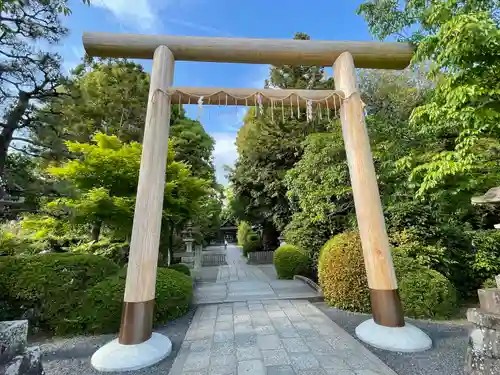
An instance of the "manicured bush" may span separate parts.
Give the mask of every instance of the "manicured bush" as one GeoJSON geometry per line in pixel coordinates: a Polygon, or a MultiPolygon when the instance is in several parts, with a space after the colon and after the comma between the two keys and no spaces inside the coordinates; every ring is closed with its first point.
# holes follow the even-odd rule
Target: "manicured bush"
{"type": "Polygon", "coordinates": [[[238,225],[237,233],[237,237],[238,245],[243,247],[247,241],[249,235],[253,233],[252,227],[249,223],[245,221],[241,221],[238,225]]]}
{"type": "Polygon", "coordinates": [[[398,285],[405,315],[414,318],[432,318],[443,319],[450,318],[455,312],[457,308],[457,294],[455,289],[449,280],[437,271],[425,268],[421,268],[420,270],[411,272],[404,274],[400,277],[398,285]]]}
{"type": "Polygon", "coordinates": [[[180,263],[176,263],[178,264],[172,264],[167,268],[175,270],[184,274],[188,276],[191,276],[191,273],[189,268],[186,264],[180,263]]]}
{"type": "Polygon", "coordinates": [[[326,243],[320,251],[318,266],[318,278],[326,301],[329,305],[345,310],[361,312],[367,312],[371,311],[368,287],[361,244],[358,233],[356,232],[345,232],[334,237],[326,243]]]}
{"type": "MultiPolygon", "coordinates": [[[[327,303],[341,309],[360,312],[371,312],[371,307],[361,244],[358,232],[347,232],[336,236],[325,244],[320,253],[318,270],[320,284],[327,303]]],[[[448,279],[438,272],[422,265],[422,261],[410,258],[406,254],[406,249],[394,248],[392,254],[393,261],[398,279],[399,289],[405,315],[418,318],[449,318],[457,308],[457,297],[456,290],[448,279]]]]}
{"type": "Polygon", "coordinates": [[[306,253],[294,245],[286,244],[281,246],[274,252],[273,261],[279,279],[292,279],[296,275],[300,275],[308,277],[311,275],[311,266],[310,259],[306,253]]]}
{"type": "Polygon", "coordinates": [[[107,258],[115,262],[120,265],[126,264],[128,260],[129,248],[129,243],[122,241],[114,241],[108,238],[104,238],[97,242],[94,241],[90,242],[84,242],[70,248],[70,251],[76,253],[81,253],[97,255],[107,258]]]}
{"type": "Polygon", "coordinates": [[[81,291],[96,284],[109,276],[117,273],[120,269],[114,262],[102,257],[91,255],[75,255],[67,253],[60,254],[47,254],[24,257],[0,257],[0,298],[8,303],[2,315],[4,319],[16,319],[25,318],[30,320],[30,327],[35,329],[40,328],[52,330],[66,314],[65,307],[71,300],[79,298],[81,291]]]}
{"type": "MultiPolygon", "coordinates": [[[[62,334],[83,332],[90,333],[105,333],[118,331],[120,323],[126,275],[125,269],[123,271],[104,280],[87,290],[77,304],[72,306],[72,312],[65,321],[59,325],[57,333],[62,334]]],[[[184,315],[188,311],[192,298],[192,282],[191,278],[175,270],[166,268],[158,268],[156,284],[155,312],[154,323],[160,324],[184,315]]]]}
{"type": "Polygon", "coordinates": [[[246,256],[251,252],[255,252],[262,251],[262,241],[259,235],[254,233],[250,233],[244,245],[243,246],[243,255],[246,256]]]}

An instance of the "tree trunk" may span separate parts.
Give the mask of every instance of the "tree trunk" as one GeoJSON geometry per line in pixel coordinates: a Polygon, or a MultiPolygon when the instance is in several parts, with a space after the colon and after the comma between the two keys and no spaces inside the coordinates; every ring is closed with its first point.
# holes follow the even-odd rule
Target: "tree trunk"
{"type": "MultiPolygon", "coordinates": [[[[0,133],[0,180],[4,180],[5,169],[8,151],[15,131],[19,128],[22,119],[29,105],[29,95],[25,92],[21,91],[17,102],[15,106],[9,114],[5,123],[0,133]]],[[[0,183],[0,199],[6,195],[4,183],[0,183]]]]}
{"type": "Polygon", "coordinates": [[[97,242],[99,241],[102,225],[102,221],[98,221],[93,223],[91,231],[91,240],[97,242]]]}
{"type": "Polygon", "coordinates": [[[174,229],[174,225],[173,221],[170,221],[169,233],[168,242],[168,249],[169,265],[169,267],[171,262],[172,264],[173,258],[173,243],[174,229]]]}
{"type": "Polygon", "coordinates": [[[279,234],[275,227],[272,223],[266,223],[263,227],[262,240],[264,251],[273,251],[279,247],[279,234]]]}

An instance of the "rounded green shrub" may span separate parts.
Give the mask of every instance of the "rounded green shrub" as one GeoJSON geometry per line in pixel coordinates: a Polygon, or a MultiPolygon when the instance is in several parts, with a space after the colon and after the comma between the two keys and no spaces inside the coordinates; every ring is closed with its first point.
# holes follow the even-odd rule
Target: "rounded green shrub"
{"type": "Polygon", "coordinates": [[[325,300],[329,305],[345,310],[361,312],[370,312],[371,308],[368,287],[361,243],[357,232],[345,232],[334,237],[326,243],[320,251],[318,266],[318,279],[324,295],[325,300]]]}
{"type": "Polygon", "coordinates": [[[30,326],[35,329],[40,328],[52,330],[66,314],[65,307],[69,301],[80,298],[80,292],[96,284],[109,276],[117,273],[120,267],[113,262],[103,257],[91,255],[74,255],[66,253],[60,254],[47,254],[23,257],[0,257],[0,297],[7,302],[8,312],[3,314],[5,319],[14,319],[27,318],[30,322],[30,326]]]}
{"type": "Polygon", "coordinates": [[[311,267],[310,260],[307,254],[294,245],[286,244],[281,246],[274,252],[273,261],[279,279],[293,279],[294,275],[310,276],[311,272],[311,267]]]}
{"type": "MultiPolygon", "coordinates": [[[[371,312],[369,293],[360,238],[357,232],[347,232],[336,236],[325,244],[320,253],[318,268],[319,281],[327,303],[341,309],[360,312],[371,312]]],[[[418,260],[407,257],[404,249],[394,248],[392,254],[393,262],[398,279],[399,290],[404,310],[407,316],[418,318],[447,318],[453,314],[457,305],[457,294],[451,282],[444,276],[438,272],[423,266],[418,260]]]]}
{"type": "MultiPolygon", "coordinates": [[[[77,304],[72,306],[72,312],[65,321],[60,324],[57,333],[62,334],[83,332],[88,333],[99,333],[116,332],[119,328],[122,308],[126,274],[125,269],[121,272],[106,279],[88,289],[77,304]]],[[[154,323],[160,324],[184,315],[188,311],[192,298],[192,282],[191,278],[175,270],[166,268],[158,268],[157,273],[154,323]]]]}
{"type": "Polygon", "coordinates": [[[244,245],[243,246],[243,255],[246,256],[251,252],[255,252],[262,251],[262,242],[258,234],[253,233],[248,236],[248,237],[244,245]]]}
{"type": "Polygon", "coordinates": [[[451,282],[444,276],[437,271],[426,268],[422,268],[419,270],[403,274],[399,281],[398,285],[405,315],[415,318],[434,318],[443,319],[450,318],[455,312],[457,308],[457,293],[451,282]]]}
{"type": "Polygon", "coordinates": [[[188,276],[191,276],[191,273],[189,268],[186,264],[180,263],[176,263],[178,264],[171,264],[168,268],[182,273],[188,276]]]}
{"type": "Polygon", "coordinates": [[[237,233],[237,239],[238,245],[243,247],[247,241],[250,234],[254,233],[253,232],[251,225],[247,222],[246,221],[242,221],[238,224],[237,233]]]}

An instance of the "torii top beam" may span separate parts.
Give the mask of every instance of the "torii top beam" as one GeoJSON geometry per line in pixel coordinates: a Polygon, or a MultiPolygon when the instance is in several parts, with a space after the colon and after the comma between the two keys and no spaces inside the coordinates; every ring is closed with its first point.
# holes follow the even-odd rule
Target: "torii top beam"
{"type": "Polygon", "coordinates": [[[92,32],[83,34],[83,44],[89,56],[151,59],[156,48],[161,45],[167,46],[172,52],[177,61],[195,61],[241,63],[283,65],[299,65],[332,66],[339,55],[344,52],[350,52],[353,56],[357,68],[390,69],[403,69],[408,66],[413,55],[413,47],[408,43],[383,42],[295,40],[279,39],[257,39],[181,36],[103,33],[92,32]]]}

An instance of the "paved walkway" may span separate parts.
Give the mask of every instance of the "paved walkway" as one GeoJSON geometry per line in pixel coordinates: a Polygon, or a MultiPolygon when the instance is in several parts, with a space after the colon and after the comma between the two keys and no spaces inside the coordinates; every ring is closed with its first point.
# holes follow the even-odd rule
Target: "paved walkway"
{"type": "Polygon", "coordinates": [[[199,307],[189,329],[176,359],[170,371],[170,375],[344,375],[396,375],[393,371],[308,301],[273,300],[227,303],[199,307]]]}
{"type": "Polygon", "coordinates": [[[227,249],[226,257],[228,265],[219,267],[217,275],[217,279],[215,283],[199,283],[195,291],[195,304],[204,304],[247,301],[252,300],[293,299],[308,299],[320,297],[318,293],[300,280],[278,280],[267,275],[257,266],[247,265],[241,255],[241,249],[235,246],[229,245],[227,249]]]}
{"type": "Polygon", "coordinates": [[[197,310],[169,374],[174,375],[382,375],[397,375],[362,345],[333,322],[310,302],[295,298],[308,298],[317,294],[300,281],[274,280],[256,266],[248,266],[243,262],[239,248],[230,246],[227,253],[228,265],[219,267],[216,283],[198,285],[195,295],[197,302],[202,305],[197,310]],[[211,301],[222,302],[217,304],[205,304],[211,301]]]}

